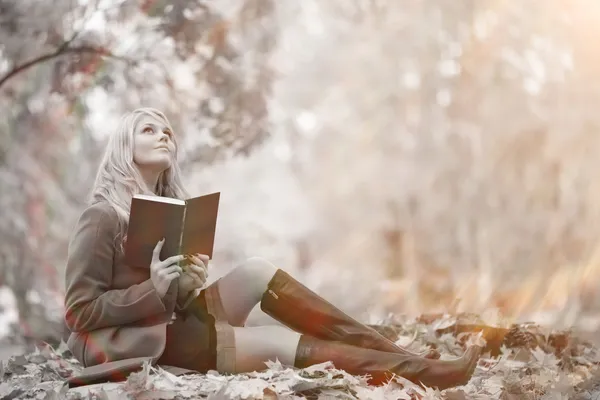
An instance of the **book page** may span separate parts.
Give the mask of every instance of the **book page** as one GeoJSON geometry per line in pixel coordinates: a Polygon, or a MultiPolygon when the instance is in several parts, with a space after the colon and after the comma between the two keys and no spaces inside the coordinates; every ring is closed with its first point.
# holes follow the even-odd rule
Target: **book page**
{"type": "Polygon", "coordinates": [[[132,197],[135,198],[145,200],[173,204],[180,205],[184,206],[187,203],[183,200],[168,197],[158,196],[148,195],[138,194],[132,197]]]}

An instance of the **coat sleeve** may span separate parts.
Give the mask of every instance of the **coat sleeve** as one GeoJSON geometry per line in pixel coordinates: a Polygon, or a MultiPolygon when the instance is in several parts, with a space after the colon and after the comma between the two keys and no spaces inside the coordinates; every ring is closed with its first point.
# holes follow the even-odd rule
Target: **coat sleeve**
{"type": "Polygon", "coordinates": [[[65,319],[67,325],[72,332],[84,332],[111,326],[115,326],[132,323],[138,320],[166,311],[165,305],[159,295],[150,279],[125,289],[111,289],[115,248],[115,238],[118,227],[116,214],[112,215],[106,206],[96,204],[86,209],[82,214],[73,232],[69,245],[66,272],[65,319]]]}

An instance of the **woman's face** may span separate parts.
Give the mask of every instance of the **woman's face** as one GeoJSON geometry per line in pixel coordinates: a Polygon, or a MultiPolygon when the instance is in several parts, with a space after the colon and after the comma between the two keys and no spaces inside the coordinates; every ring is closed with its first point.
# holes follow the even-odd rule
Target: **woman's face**
{"type": "Polygon", "coordinates": [[[174,160],[175,146],[173,139],[173,134],[164,122],[149,115],[143,115],[138,121],[137,125],[134,132],[134,153],[133,158],[134,162],[141,170],[159,173],[169,168],[174,160]]]}

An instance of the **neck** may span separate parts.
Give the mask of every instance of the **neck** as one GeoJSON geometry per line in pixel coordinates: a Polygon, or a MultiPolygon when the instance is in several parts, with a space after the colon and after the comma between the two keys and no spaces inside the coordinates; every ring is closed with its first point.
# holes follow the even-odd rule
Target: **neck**
{"type": "Polygon", "coordinates": [[[156,194],[156,189],[158,181],[158,180],[160,174],[153,171],[141,171],[140,169],[140,173],[148,189],[152,192],[156,194]]]}

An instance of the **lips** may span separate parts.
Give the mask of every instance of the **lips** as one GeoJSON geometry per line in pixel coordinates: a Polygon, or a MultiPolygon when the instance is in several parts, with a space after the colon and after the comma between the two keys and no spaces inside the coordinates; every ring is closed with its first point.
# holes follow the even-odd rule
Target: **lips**
{"type": "Polygon", "coordinates": [[[168,147],[164,146],[160,146],[156,148],[159,149],[164,149],[168,151],[169,150],[168,147]]]}

